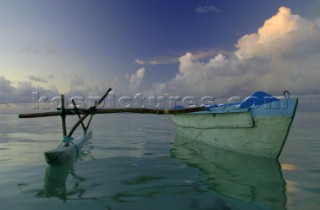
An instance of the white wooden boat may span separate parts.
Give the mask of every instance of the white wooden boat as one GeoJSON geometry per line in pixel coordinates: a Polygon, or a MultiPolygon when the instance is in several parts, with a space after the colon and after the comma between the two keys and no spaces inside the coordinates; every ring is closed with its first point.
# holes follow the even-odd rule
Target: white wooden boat
{"type": "Polygon", "coordinates": [[[92,107],[88,109],[78,109],[73,101],[74,105],[74,109],[64,109],[64,96],[61,97],[61,109],[57,112],[22,114],[18,117],[23,118],[55,116],[60,115],[62,119],[64,143],[52,150],[45,152],[45,159],[50,166],[59,166],[74,160],[78,157],[83,146],[91,136],[92,132],[89,127],[93,114],[123,113],[122,112],[132,113],[155,114],[173,114],[173,120],[178,135],[207,143],[208,144],[230,150],[248,154],[276,159],[278,158],[284,145],[297,108],[298,99],[291,99],[289,93],[285,91],[287,93],[284,98],[280,99],[274,97],[261,91],[255,93],[242,102],[208,107],[201,107],[166,110],[162,110],[142,108],[104,109],[96,109],[99,105],[106,97],[111,90],[111,87],[102,98],[92,107]],[[73,115],[75,114],[79,115],[79,120],[70,131],[67,136],[65,121],[66,115],[73,115]],[[72,134],[79,125],[82,125],[83,133],[77,137],[73,139],[72,134]],[[91,116],[86,126],[82,123],[90,114],[91,116]]]}
{"type": "Polygon", "coordinates": [[[79,156],[83,147],[92,136],[92,130],[89,128],[81,134],[75,138],[67,145],[63,144],[63,143],[58,146],[57,148],[44,152],[44,154],[47,164],[51,166],[60,166],[73,161],[77,159],[79,156]]]}
{"type": "Polygon", "coordinates": [[[177,135],[206,143],[210,145],[228,150],[239,152],[252,155],[265,157],[274,159],[278,158],[286,141],[290,128],[292,122],[294,118],[298,102],[298,99],[290,99],[290,95],[287,91],[284,98],[277,98],[263,92],[259,91],[248,97],[245,101],[231,104],[227,104],[210,107],[206,111],[175,115],[172,117],[176,128],[177,135]]]}

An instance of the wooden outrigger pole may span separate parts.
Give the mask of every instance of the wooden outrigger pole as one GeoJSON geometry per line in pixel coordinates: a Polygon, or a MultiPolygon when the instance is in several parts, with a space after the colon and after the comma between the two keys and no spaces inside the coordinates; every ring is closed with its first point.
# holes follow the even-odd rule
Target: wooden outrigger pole
{"type": "MultiPolygon", "coordinates": [[[[65,104],[64,95],[61,95],[61,110],[60,114],[62,122],[63,136],[64,140],[67,135],[66,126],[66,119],[65,108],[65,104]]],[[[69,146],[69,141],[65,141],[65,146],[69,146]]]]}
{"type": "Polygon", "coordinates": [[[189,108],[176,110],[169,110],[165,109],[161,110],[157,109],[139,108],[129,108],[107,109],[96,109],[105,99],[109,93],[113,89],[109,88],[100,100],[95,102],[95,105],[87,109],[79,109],[73,99],[72,102],[74,108],[65,108],[65,100],[64,95],[61,95],[61,108],[57,110],[59,111],[53,112],[37,113],[19,114],[19,118],[33,118],[42,117],[57,116],[61,116],[62,121],[63,139],[64,144],[60,144],[57,148],[47,151],[44,153],[47,163],[51,166],[60,166],[64,164],[74,160],[78,157],[80,152],[82,148],[89,138],[91,138],[92,132],[89,127],[94,114],[126,113],[156,114],[178,114],[185,113],[203,111],[207,109],[204,107],[189,108]],[[71,129],[68,134],[66,127],[66,115],[76,115],[80,118],[75,125],[71,129]],[[74,132],[81,123],[81,125],[84,133],[74,138],[72,136],[74,132]],[[84,121],[90,114],[90,118],[86,126],[84,125],[84,121]]]}
{"type": "MultiPolygon", "coordinates": [[[[94,114],[101,114],[122,113],[131,113],[150,114],[156,114],[161,115],[168,114],[172,115],[173,114],[181,114],[186,113],[204,111],[208,109],[204,107],[194,107],[196,108],[175,109],[160,109],[140,108],[126,108],[106,109],[96,109],[94,114]]],[[[47,112],[43,113],[37,113],[19,114],[19,118],[38,118],[42,117],[59,116],[59,112],[47,112]]],[[[75,109],[65,109],[65,114],[68,115],[74,115],[78,114],[73,110],[75,109]]],[[[88,113],[87,109],[78,109],[78,113],[80,114],[84,114],[88,113]]]]}

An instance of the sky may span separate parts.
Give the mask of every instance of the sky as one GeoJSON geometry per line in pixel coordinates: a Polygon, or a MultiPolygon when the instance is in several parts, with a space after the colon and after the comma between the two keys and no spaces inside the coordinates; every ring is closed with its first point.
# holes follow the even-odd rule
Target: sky
{"type": "Polygon", "coordinates": [[[116,95],[133,95],[138,92],[147,95],[212,96],[218,98],[226,98],[234,96],[244,97],[259,89],[280,96],[284,90],[289,90],[292,95],[299,97],[301,110],[317,110],[320,104],[320,0],[314,0],[178,0],[66,0],[62,1],[40,0],[0,0],[0,112],[17,106],[17,104],[30,103],[32,99],[32,92],[37,91],[44,95],[55,96],[60,94],[73,95],[100,95],[111,86],[116,95]]]}

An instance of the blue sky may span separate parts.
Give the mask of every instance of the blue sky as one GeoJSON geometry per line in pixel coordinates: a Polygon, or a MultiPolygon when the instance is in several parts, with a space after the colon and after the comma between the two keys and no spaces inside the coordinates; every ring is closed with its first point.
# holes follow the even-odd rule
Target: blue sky
{"type": "Polygon", "coordinates": [[[217,97],[239,95],[244,96],[258,89],[264,90],[276,94],[281,94],[284,89],[288,89],[300,97],[305,97],[308,103],[319,102],[319,89],[316,78],[320,79],[320,74],[316,64],[320,56],[319,36],[320,20],[320,2],[313,0],[298,1],[290,0],[166,0],[81,0],[77,1],[21,0],[2,0],[0,4],[0,105],[26,102],[30,101],[32,91],[37,90],[50,94],[69,94],[82,92],[86,94],[99,94],[110,86],[119,94],[130,94],[141,92],[146,94],[197,95],[211,95],[217,97]],[[303,29],[312,32],[303,34],[303,29]],[[304,57],[304,62],[297,62],[304,57]],[[289,24],[294,25],[287,30],[289,24]]]}

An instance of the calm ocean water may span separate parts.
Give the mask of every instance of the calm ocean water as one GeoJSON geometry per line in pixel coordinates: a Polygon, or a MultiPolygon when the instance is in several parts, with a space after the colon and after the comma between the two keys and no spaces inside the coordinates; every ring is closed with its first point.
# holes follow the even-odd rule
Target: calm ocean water
{"type": "MultiPolygon", "coordinates": [[[[116,210],[121,209],[164,209],[169,210],[191,209],[214,210],[288,209],[297,210],[301,209],[315,210],[320,208],[320,113],[297,113],[284,149],[278,161],[238,154],[221,150],[183,139],[175,139],[175,133],[170,116],[127,114],[96,115],[93,120],[93,137],[85,147],[80,159],[72,165],[55,168],[47,167],[42,153],[57,146],[61,137],[61,126],[59,117],[31,119],[18,119],[17,115],[0,115],[0,209],[47,209],[111,209],[116,210]]],[[[69,126],[77,119],[73,117],[68,120],[69,126]]]]}

